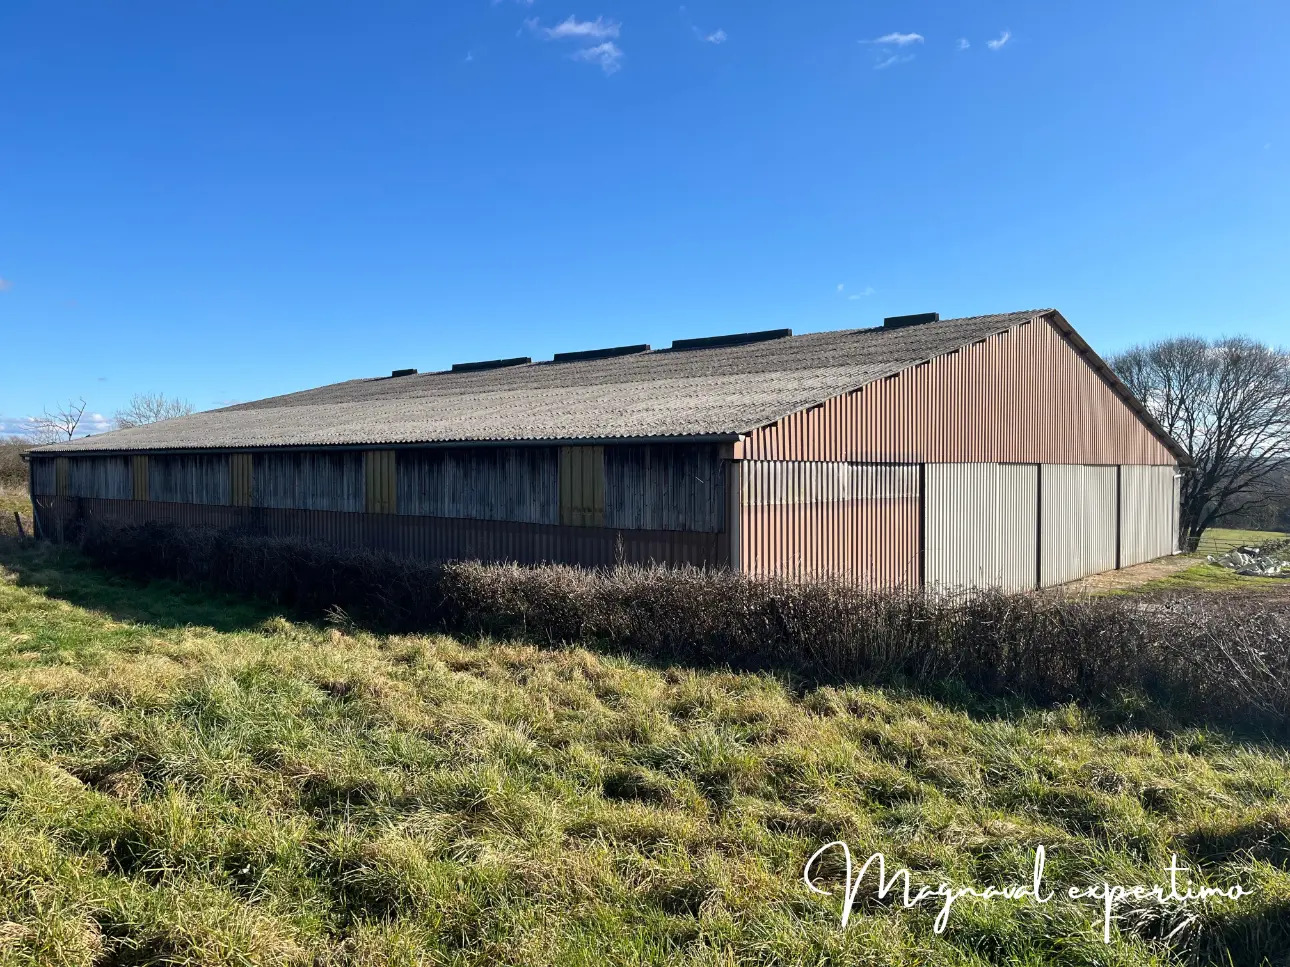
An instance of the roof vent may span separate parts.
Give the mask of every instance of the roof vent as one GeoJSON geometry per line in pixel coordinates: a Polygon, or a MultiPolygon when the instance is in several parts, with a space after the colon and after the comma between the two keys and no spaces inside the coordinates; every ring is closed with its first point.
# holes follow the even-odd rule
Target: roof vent
{"type": "Polygon", "coordinates": [[[516,357],[512,358],[452,364],[451,371],[455,373],[485,370],[530,364],[532,361],[530,357],[516,357]]]}
{"type": "Polygon", "coordinates": [[[553,358],[554,363],[601,359],[649,352],[651,348],[649,344],[633,345],[573,352],[556,353],[553,358]]]}
{"type": "Polygon", "coordinates": [[[884,318],[883,323],[884,328],[893,329],[930,323],[939,322],[940,318],[939,313],[935,312],[888,317],[884,318]]]}
{"type": "Polygon", "coordinates": [[[408,368],[406,369],[401,369],[393,370],[391,374],[391,378],[400,377],[417,374],[418,370],[414,368],[408,368]]]}
{"type": "Polygon", "coordinates": [[[788,337],[792,336],[792,329],[776,329],[763,331],[678,340],[674,340],[671,346],[672,350],[682,350],[734,346],[788,337]]]}

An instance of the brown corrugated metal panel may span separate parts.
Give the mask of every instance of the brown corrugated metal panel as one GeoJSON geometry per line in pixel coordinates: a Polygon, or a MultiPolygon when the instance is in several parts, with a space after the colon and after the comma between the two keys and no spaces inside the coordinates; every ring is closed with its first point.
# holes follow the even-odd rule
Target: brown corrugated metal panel
{"type": "Polygon", "coordinates": [[[101,497],[117,499],[129,499],[131,495],[131,470],[129,457],[119,457],[72,456],[67,459],[67,478],[66,495],[74,497],[101,497]]]}
{"type": "Polygon", "coordinates": [[[1040,583],[1044,586],[1051,586],[1115,568],[1117,553],[1117,466],[1046,465],[1041,466],[1040,583]]]}
{"type": "Polygon", "coordinates": [[[911,463],[932,462],[1058,463],[1175,465],[1175,457],[1050,322],[1044,320],[1019,326],[785,418],[751,433],[743,449],[746,459],[805,460],[911,463]]]}
{"type": "Polygon", "coordinates": [[[69,492],[69,458],[65,457],[59,457],[54,459],[55,473],[55,491],[58,496],[63,497],[67,496],[69,492]]]}
{"type": "Polygon", "coordinates": [[[1037,465],[1017,464],[972,463],[966,464],[928,464],[925,469],[925,578],[927,585],[943,589],[997,587],[1012,590],[1034,589],[1037,579],[1038,490],[1039,470],[1037,465]]]}
{"type": "Polygon", "coordinates": [[[249,453],[237,453],[228,455],[229,465],[228,469],[229,479],[230,501],[233,506],[251,506],[253,487],[253,456],[249,453]]]}
{"type": "Polygon", "coordinates": [[[346,451],[334,452],[307,452],[255,454],[252,493],[253,505],[257,507],[361,512],[365,509],[363,452],[346,451]]]}
{"type": "Polygon", "coordinates": [[[742,490],[742,514],[738,529],[739,567],[747,573],[800,578],[830,577],[854,583],[890,586],[917,583],[919,574],[918,467],[793,461],[745,461],[739,465],[742,490]]]}
{"type": "Polygon", "coordinates": [[[37,511],[44,533],[56,540],[64,524],[77,518],[132,523],[167,521],[187,526],[230,528],[274,536],[305,537],[345,547],[366,548],[429,561],[458,560],[514,561],[525,564],[552,562],[605,568],[618,563],[659,563],[717,567],[727,566],[729,544],[724,534],[620,529],[397,515],[129,501],[41,497],[37,511]]]}
{"type": "Polygon", "coordinates": [[[31,483],[33,495],[55,495],[57,490],[55,470],[55,459],[33,457],[30,462],[31,483]]]}
{"type": "Polygon", "coordinates": [[[149,499],[149,459],[147,455],[136,455],[131,458],[131,470],[132,486],[131,499],[144,501],[149,499]]]}
{"type": "Polygon", "coordinates": [[[560,523],[565,525],[599,527],[605,523],[605,462],[603,446],[562,446],[560,450],[559,477],[560,523]]]}
{"type": "Polygon", "coordinates": [[[399,451],[395,467],[397,478],[397,512],[404,515],[479,519],[551,524],[559,523],[559,470],[558,449],[554,447],[468,447],[462,448],[399,451]]]}
{"type": "Polygon", "coordinates": [[[1175,551],[1179,511],[1175,499],[1175,469],[1170,467],[1142,466],[1121,466],[1120,471],[1120,567],[1126,567],[1171,554],[1175,551]]]}
{"type": "Polygon", "coordinates": [[[219,454],[187,454],[181,455],[153,454],[146,457],[146,490],[143,499],[168,502],[224,505],[231,502],[229,465],[226,457],[219,454]]]}
{"type": "Polygon", "coordinates": [[[397,514],[397,481],[395,452],[390,449],[364,452],[364,475],[365,509],[367,513],[397,514]]]}
{"type": "Polygon", "coordinates": [[[604,448],[605,486],[605,526],[636,529],[719,532],[725,528],[725,467],[717,445],[690,445],[613,446],[604,448]]]}

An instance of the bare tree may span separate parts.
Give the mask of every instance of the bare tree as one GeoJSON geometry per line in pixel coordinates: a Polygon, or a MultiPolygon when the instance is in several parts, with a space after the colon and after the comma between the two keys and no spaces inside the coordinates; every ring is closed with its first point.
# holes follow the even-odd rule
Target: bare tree
{"type": "Polygon", "coordinates": [[[1263,499],[1290,465],[1290,353],[1246,338],[1228,338],[1211,342],[1189,336],[1136,347],[1109,359],[1112,367],[1167,432],[1187,450],[1194,462],[1182,481],[1180,533],[1185,548],[1193,549],[1205,529],[1263,499]]]}
{"type": "Polygon", "coordinates": [[[52,411],[45,409],[41,416],[29,419],[30,435],[33,442],[40,444],[70,441],[75,435],[86,408],[86,401],[82,397],[52,411]]]}
{"type": "Polygon", "coordinates": [[[169,398],[160,393],[136,393],[125,407],[117,411],[114,416],[114,426],[119,429],[140,426],[191,414],[195,411],[193,405],[185,399],[169,398]]]}

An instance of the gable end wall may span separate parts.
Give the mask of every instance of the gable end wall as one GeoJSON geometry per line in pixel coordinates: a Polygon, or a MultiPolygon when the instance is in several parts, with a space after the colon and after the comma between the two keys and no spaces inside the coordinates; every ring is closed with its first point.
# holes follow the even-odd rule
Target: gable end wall
{"type": "Polygon", "coordinates": [[[743,443],[742,457],[751,460],[797,460],[884,463],[960,462],[1175,465],[1175,457],[1050,322],[1043,320],[1024,324],[786,418],[753,432],[743,443]]]}

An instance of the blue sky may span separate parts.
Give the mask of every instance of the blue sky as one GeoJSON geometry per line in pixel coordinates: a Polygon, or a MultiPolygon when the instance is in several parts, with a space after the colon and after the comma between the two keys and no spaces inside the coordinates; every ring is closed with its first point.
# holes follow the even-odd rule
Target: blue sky
{"type": "Polygon", "coordinates": [[[1290,316],[1290,102],[1284,67],[1290,50],[1290,5],[1281,0],[1179,3],[689,2],[682,5],[588,0],[389,2],[5,2],[0,10],[0,411],[4,424],[75,395],[106,416],[137,390],[186,396],[200,409],[402,367],[437,369],[455,361],[523,355],[785,326],[801,331],[876,325],[884,315],[935,310],[946,316],[1055,305],[1101,353],[1172,333],[1244,333],[1283,342],[1290,316]]]}

